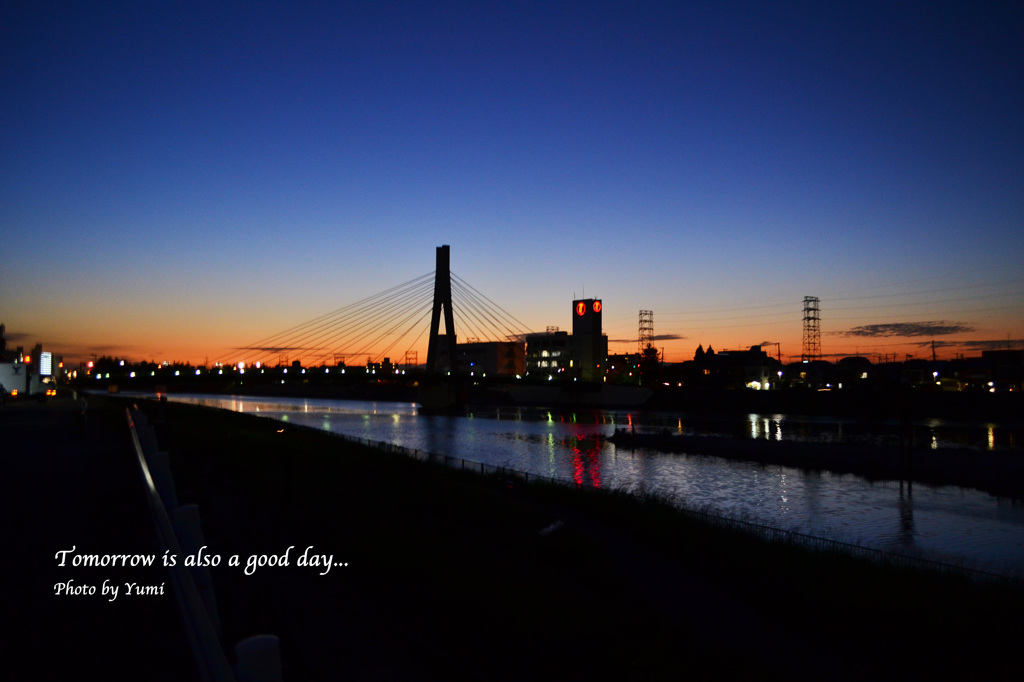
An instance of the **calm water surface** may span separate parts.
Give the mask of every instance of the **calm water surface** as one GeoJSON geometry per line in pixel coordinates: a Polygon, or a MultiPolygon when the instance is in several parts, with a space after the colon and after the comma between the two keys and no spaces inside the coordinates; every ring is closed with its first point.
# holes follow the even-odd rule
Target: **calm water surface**
{"type": "MultiPolygon", "coordinates": [[[[886,443],[898,438],[898,424],[761,415],[715,418],[613,411],[592,411],[561,414],[533,408],[488,408],[457,417],[419,414],[417,404],[307,399],[171,395],[169,399],[245,412],[342,434],[570,480],[584,486],[653,491],[671,496],[685,504],[724,515],[825,537],[1015,575],[1024,573],[1024,504],[970,489],[867,481],[859,477],[729,460],[701,455],[671,454],[639,448],[622,449],[607,441],[617,427],[770,439],[886,443]]],[[[973,447],[982,457],[987,449],[1019,450],[1024,440],[1020,425],[949,423],[934,420],[917,424],[914,438],[933,447],[973,447]]]]}

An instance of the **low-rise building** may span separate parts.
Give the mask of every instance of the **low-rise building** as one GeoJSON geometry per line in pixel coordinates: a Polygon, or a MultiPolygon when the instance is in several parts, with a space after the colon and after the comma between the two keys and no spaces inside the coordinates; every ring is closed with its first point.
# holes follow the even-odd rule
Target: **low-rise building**
{"type": "MultiPolygon", "coordinates": [[[[456,350],[458,357],[459,374],[509,376],[522,375],[526,370],[526,344],[522,341],[473,341],[468,343],[456,343],[456,350]]],[[[442,372],[450,372],[451,364],[445,335],[439,335],[438,346],[438,369],[442,372]]]]}
{"type": "Polygon", "coordinates": [[[525,370],[527,374],[556,376],[567,371],[571,366],[571,338],[568,332],[554,330],[546,332],[525,335],[525,370]]]}

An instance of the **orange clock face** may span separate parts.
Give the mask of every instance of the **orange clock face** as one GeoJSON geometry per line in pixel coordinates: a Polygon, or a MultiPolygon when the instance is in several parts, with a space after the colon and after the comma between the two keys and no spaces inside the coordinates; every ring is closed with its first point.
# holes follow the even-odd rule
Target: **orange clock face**
{"type": "Polygon", "coordinates": [[[593,311],[596,313],[600,313],[602,308],[602,305],[600,301],[595,301],[593,304],[593,311]]]}
{"type": "Polygon", "coordinates": [[[576,306],[576,311],[577,315],[581,316],[585,315],[586,311],[586,304],[583,302],[578,302],[576,306]]]}

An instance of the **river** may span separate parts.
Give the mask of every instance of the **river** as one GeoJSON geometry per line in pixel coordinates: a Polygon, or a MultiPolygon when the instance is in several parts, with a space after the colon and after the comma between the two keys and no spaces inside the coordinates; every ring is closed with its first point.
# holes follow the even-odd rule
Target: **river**
{"type": "MultiPolygon", "coordinates": [[[[687,454],[672,454],[638,448],[625,449],[607,441],[616,428],[771,439],[886,443],[899,436],[896,423],[765,415],[707,417],[609,410],[558,413],[536,408],[482,408],[457,417],[420,414],[416,404],[317,399],[170,395],[168,399],[244,412],[332,432],[577,482],[581,486],[649,491],[665,495],[693,508],[822,537],[1018,577],[1024,575],[1024,503],[967,488],[869,481],[860,477],[687,454]]],[[[982,457],[987,449],[1008,449],[1024,453],[1024,430],[1018,425],[951,423],[933,420],[916,424],[916,437],[934,447],[973,447],[982,457]]]]}

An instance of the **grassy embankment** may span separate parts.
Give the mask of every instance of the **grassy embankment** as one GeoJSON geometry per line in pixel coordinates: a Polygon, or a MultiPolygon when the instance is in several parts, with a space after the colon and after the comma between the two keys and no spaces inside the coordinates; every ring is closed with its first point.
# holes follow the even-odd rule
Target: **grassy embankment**
{"type": "Polygon", "coordinates": [[[261,631],[280,635],[287,679],[389,675],[394,677],[520,679],[599,676],[629,679],[733,678],[880,679],[990,675],[990,679],[1014,679],[1021,669],[1016,652],[1024,626],[1024,590],[1009,585],[973,584],[963,577],[876,566],[844,556],[813,552],[700,525],[655,500],[539,484],[509,486],[500,479],[450,470],[355,445],[327,434],[246,415],[170,404],[159,436],[170,454],[182,501],[199,503],[210,551],[222,555],[281,554],[292,544],[291,562],[308,546],[348,564],[321,576],[316,569],[267,567],[246,577],[239,568],[217,567],[214,579],[228,643],[261,631]]]}

